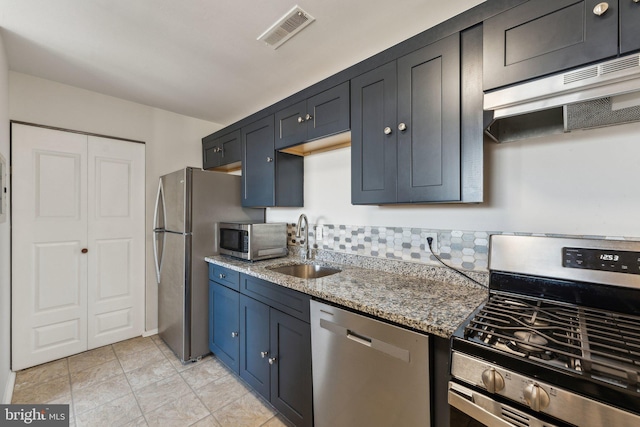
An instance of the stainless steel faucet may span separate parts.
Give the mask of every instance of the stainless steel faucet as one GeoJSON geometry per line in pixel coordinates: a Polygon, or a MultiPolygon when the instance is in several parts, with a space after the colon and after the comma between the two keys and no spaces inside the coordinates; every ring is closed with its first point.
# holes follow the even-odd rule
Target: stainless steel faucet
{"type": "Polygon", "coordinates": [[[295,233],[296,238],[301,238],[301,232],[302,222],[304,219],[304,228],[305,232],[304,243],[304,250],[303,259],[307,261],[310,257],[309,248],[309,227],[308,220],[305,214],[301,214],[298,220],[296,230],[296,235],[295,233]]]}

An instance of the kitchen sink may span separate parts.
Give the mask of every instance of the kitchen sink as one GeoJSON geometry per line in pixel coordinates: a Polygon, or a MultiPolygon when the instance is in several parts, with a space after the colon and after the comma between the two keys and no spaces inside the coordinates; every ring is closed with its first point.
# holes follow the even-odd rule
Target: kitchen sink
{"type": "Polygon", "coordinates": [[[328,276],[340,272],[341,270],[316,264],[294,264],[292,265],[276,266],[267,268],[273,271],[295,277],[306,279],[313,279],[328,276]]]}

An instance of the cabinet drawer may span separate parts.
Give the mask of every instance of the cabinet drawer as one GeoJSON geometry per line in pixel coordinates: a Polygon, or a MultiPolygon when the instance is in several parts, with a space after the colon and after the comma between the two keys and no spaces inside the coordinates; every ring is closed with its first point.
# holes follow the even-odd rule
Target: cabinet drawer
{"type": "Polygon", "coordinates": [[[223,285],[228,287],[237,291],[239,290],[239,286],[240,272],[211,263],[209,265],[209,279],[223,285]]]}
{"type": "Polygon", "coordinates": [[[241,274],[240,292],[264,303],[274,308],[306,322],[309,322],[310,316],[309,306],[310,302],[310,296],[305,294],[267,281],[243,274],[241,274]]]}

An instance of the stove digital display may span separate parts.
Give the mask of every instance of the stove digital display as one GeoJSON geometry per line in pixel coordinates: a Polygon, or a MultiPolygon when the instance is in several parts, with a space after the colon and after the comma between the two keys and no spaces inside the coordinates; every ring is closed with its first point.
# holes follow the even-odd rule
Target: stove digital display
{"type": "Polygon", "coordinates": [[[569,268],[574,268],[615,272],[640,275],[640,252],[583,248],[579,248],[563,247],[563,266],[569,268]]]}

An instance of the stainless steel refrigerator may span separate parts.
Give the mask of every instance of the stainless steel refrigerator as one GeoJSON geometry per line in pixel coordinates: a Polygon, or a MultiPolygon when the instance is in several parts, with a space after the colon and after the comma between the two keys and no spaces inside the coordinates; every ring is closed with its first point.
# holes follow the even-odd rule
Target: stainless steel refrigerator
{"type": "Polygon", "coordinates": [[[203,257],[216,254],[218,250],[217,223],[227,221],[265,221],[265,209],[241,208],[241,177],[218,172],[211,172],[188,167],[160,177],[154,216],[154,254],[158,287],[158,328],[160,337],[183,362],[193,361],[208,353],[208,266],[203,257]]]}

